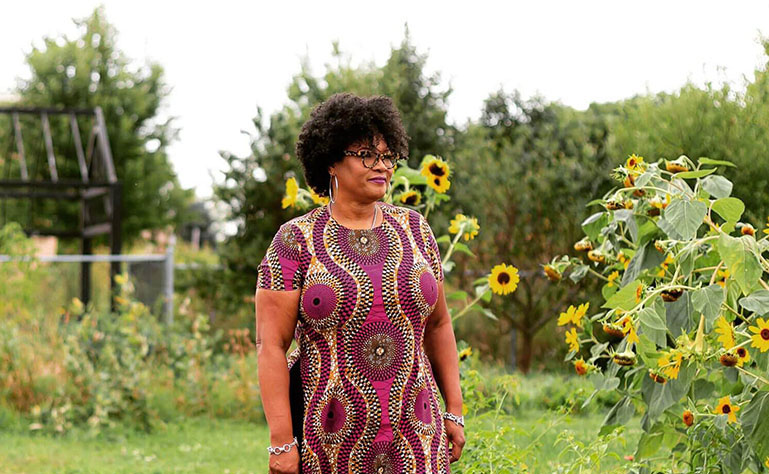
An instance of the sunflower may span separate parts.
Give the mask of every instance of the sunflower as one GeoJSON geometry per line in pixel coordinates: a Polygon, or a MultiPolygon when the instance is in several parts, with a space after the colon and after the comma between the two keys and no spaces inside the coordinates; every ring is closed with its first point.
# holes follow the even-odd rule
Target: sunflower
{"type": "Polygon", "coordinates": [[[689,410],[685,410],[683,413],[683,421],[686,426],[690,426],[692,425],[694,421],[694,417],[693,413],[689,410]]]}
{"type": "Polygon", "coordinates": [[[751,338],[752,340],[751,346],[759,349],[762,353],[769,350],[769,322],[760,317],[756,319],[757,326],[750,326],[749,330],[755,333],[751,338]]]}
{"type": "Polygon", "coordinates": [[[658,366],[661,372],[666,375],[670,379],[677,379],[683,358],[683,355],[679,352],[673,350],[662,355],[658,360],[658,366]]]}
{"type": "Polygon", "coordinates": [[[582,326],[582,319],[585,315],[589,307],[589,302],[587,302],[582,304],[577,307],[570,305],[566,312],[562,312],[559,317],[558,321],[558,325],[564,325],[570,323],[574,324],[581,328],[582,326]]]}
{"type": "Polygon", "coordinates": [[[722,288],[726,286],[726,280],[730,277],[730,273],[728,268],[724,270],[718,270],[717,275],[720,279],[716,281],[716,285],[717,284],[722,287],[722,288]]]}
{"type": "Polygon", "coordinates": [[[619,277],[619,272],[617,271],[613,271],[608,277],[608,281],[607,285],[608,287],[612,287],[616,285],[616,281],[619,277]]]}
{"type": "Polygon", "coordinates": [[[635,342],[636,344],[640,343],[634,324],[632,320],[629,316],[624,316],[619,322],[619,324],[622,328],[622,332],[627,338],[627,343],[635,342]]]}
{"type": "Polygon", "coordinates": [[[720,316],[716,321],[716,327],[715,332],[719,334],[717,340],[722,343],[724,349],[729,350],[735,346],[735,341],[734,332],[731,324],[726,320],[724,316],[720,316]]]}
{"type": "Polygon", "coordinates": [[[561,280],[562,275],[554,266],[547,264],[549,265],[544,265],[543,271],[549,281],[553,282],[557,282],[561,280]]]}
{"type": "Polygon", "coordinates": [[[414,206],[418,205],[421,201],[421,193],[416,190],[410,190],[405,192],[400,195],[400,202],[407,205],[414,206]]]}
{"type": "Polygon", "coordinates": [[[449,164],[437,157],[432,157],[427,160],[421,170],[421,174],[427,178],[427,184],[437,192],[440,193],[444,193],[450,188],[450,182],[448,178],[450,173],[450,169],[449,164]]]}
{"type": "Polygon", "coordinates": [[[472,355],[472,351],[470,347],[467,347],[458,353],[459,360],[463,361],[472,355]]]}
{"type": "Polygon", "coordinates": [[[742,367],[745,363],[750,361],[750,355],[748,350],[744,347],[740,347],[736,349],[736,353],[739,359],[737,365],[738,367],[742,367]]]}
{"type": "Polygon", "coordinates": [[[635,171],[643,171],[645,167],[644,160],[643,156],[639,156],[632,154],[627,158],[625,166],[628,170],[635,171]]]}
{"type": "Polygon", "coordinates": [[[674,259],[672,255],[668,254],[667,254],[665,259],[660,265],[660,269],[658,273],[657,272],[657,276],[661,278],[665,276],[669,265],[673,263],[674,259]]]}
{"type": "Polygon", "coordinates": [[[565,340],[569,347],[571,351],[575,352],[579,351],[580,345],[576,328],[572,327],[569,331],[566,332],[565,340]]]}
{"type": "Polygon", "coordinates": [[[310,190],[310,195],[313,202],[313,203],[322,205],[326,205],[330,202],[328,197],[318,195],[311,187],[310,190]]]}
{"type": "Polygon", "coordinates": [[[574,367],[577,374],[581,376],[586,374],[588,371],[588,366],[582,358],[578,359],[574,362],[574,367]]]}
{"type": "Polygon", "coordinates": [[[640,303],[643,295],[643,285],[639,284],[636,289],[635,298],[635,300],[636,304],[640,303]]]}
{"type": "Polygon", "coordinates": [[[728,422],[736,422],[736,412],[740,410],[740,407],[737,405],[732,405],[730,400],[730,396],[727,395],[719,399],[718,406],[715,408],[714,413],[719,414],[728,414],[728,422]]]}
{"type": "Polygon", "coordinates": [[[504,295],[514,292],[516,290],[519,280],[518,269],[513,266],[502,263],[492,268],[492,271],[489,277],[489,284],[492,291],[497,294],[504,295]]]}
{"type": "Polygon", "coordinates": [[[748,224],[743,224],[740,230],[742,235],[746,235],[755,236],[755,229],[752,225],[748,224]]]}
{"type": "Polygon", "coordinates": [[[618,261],[622,264],[623,264],[624,269],[627,269],[630,262],[630,259],[626,257],[624,253],[623,252],[619,252],[617,256],[618,261]]]}
{"type": "Polygon", "coordinates": [[[466,241],[472,240],[477,235],[480,228],[477,221],[477,218],[473,217],[467,217],[462,214],[457,214],[450,222],[449,232],[455,234],[462,232],[463,236],[466,241]]]}
{"type": "Polygon", "coordinates": [[[282,208],[293,207],[295,206],[297,200],[298,190],[298,184],[295,178],[292,177],[287,180],[285,185],[286,193],[282,200],[282,208]]]}
{"type": "Polygon", "coordinates": [[[665,162],[666,170],[672,173],[677,173],[682,172],[689,171],[689,168],[685,161],[681,158],[674,161],[670,161],[666,160],[665,162]]]}

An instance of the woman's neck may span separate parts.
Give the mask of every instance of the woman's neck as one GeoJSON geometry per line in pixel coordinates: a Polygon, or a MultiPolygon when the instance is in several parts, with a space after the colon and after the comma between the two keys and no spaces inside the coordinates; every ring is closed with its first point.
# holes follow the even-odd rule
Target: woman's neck
{"type": "Polygon", "coordinates": [[[337,200],[333,203],[329,203],[330,213],[336,221],[344,226],[357,229],[368,228],[372,226],[372,220],[376,219],[373,226],[377,225],[381,219],[376,211],[376,201],[365,204],[347,200],[337,200]]]}

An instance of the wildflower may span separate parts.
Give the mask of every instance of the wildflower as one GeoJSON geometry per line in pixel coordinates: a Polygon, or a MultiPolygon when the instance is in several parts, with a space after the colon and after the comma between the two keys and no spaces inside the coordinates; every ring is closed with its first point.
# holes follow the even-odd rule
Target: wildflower
{"type": "Polygon", "coordinates": [[[574,324],[581,328],[582,326],[582,319],[586,313],[589,307],[589,302],[581,304],[577,307],[570,305],[566,312],[562,312],[559,316],[558,321],[558,325],[561,326],[570,323],[574,324]]]}
{"type": "Polygon", "coordinates": [[[717,340],[723,345],[724,349],[729,350],[735,346],[735,340],[733,328],[731,324],[727,321],[724,316],[721,316],[715,321],[716,325],[715,332],[719,334],[717,340]]]}
{"type": "Polygon", "coordinates": [[[759,349],[762,353],[769,350],[769,322],[760,317],[756,319],[757,326],[749,326],[749,331],[756,333],[751,337],[752,341],[751,346],[759,349]]]}
{"type": "Polygon", "coordinates": [[[317,194],[314,190],[315,189],[310,188],[310,195],[313,202],[313,203],[323,205],[327,205],[329,202],[329,198],[325,196],[321,196],[317,194]]]}
{"type": "Polygon", "coordinates": [[[613,271],[608,277],[608,281],[607,285],[608,287],[612,287],[616,285],[616,281],[619,277],[619,272],[617,271],[613,271]]]}
{"type": "Polygon", "coordinates": [[[677,173],[682,172],[689,171],[689,167],[684,160],[683,157],[679,157],[677,160],[671,161],[666,160],[666,170],[672,173],[677,173]]]}
{"type": "Polygon", "coordinates": [[[674,260],[673,256],[669,254],[667,254],[665,259],[660,265],[660,269],[658,273],[657,272],[657,276],[661,278],[664,277],[667,271],[668,267],[674,260]]]}
{"type": "Polygon", "coordinates": [[[580,346],[577,333],[576,328],[572,327],[569,331],[566,332],[565,341],[569,346],[571,351],[575,352],[579,351],[580,346]]]}
{"type": "Polygon", "coordinates": [[[694,420],[694,416],[692,412],[689,410],[685,410],[683,413],[683,421],[684,423],[687,427],[692,425],[694,420]]]}
{"type": "Polygon", "coordinates": [[[581,376],[586,374],[588,371],[588,366],[582,358],[580,358],[574,362],[574,367],[577,374],[581,376]]]}
{"type": "Polygon", "coordinates": [[[740,410],[740,407],[737,405],[732,405],[730,400],[730,396],[727,395],[719,399],[718,405],[714,411],[717,414],[728,414],[728,422],[736,422],[736,412],[740,410]]]}
{"type": "Polygon", "coordinates": [[[589,252],[588,250],[588,259],[595,262],[600,263],[606,262],[605,261],[605,256],[599,251],[594,250],[590,250],[589,252]]]}
{"type": "Polygon", "coordinates": [[[560,272],[553,266],[548,264],[544,266],[544,272],[547,278],[552,282],[557,282],[561,280],[562,276],[560,272]]]}
{"type": "Polygon", "coordinates": [[[282,200],[282,208],[293,207],[295,206],[297,200],[298,190],[298,184],[295,178],[291,177],[286,182],[286,194],[282,200]]]}
{"type": "Polygon", "coordinates": [[[418,205],[421,201],[421,193],[417,190],[410,190],[405,192],[400,195],[400,202],[407,205],[414,206],[418,205]]]}
{"type": "Polygon", "coordinates": [[[450,188],[450,182],[448,178],[450,173],[450,168],[448,164],[438,157],[433,156],[422,166],[421,174],[427,178],[427,184],[437,192],[440,193],[444,193],[450,188]]]}
{"type": "Polygon", "coordinates": [[[604,323],[602,326],[603,331],[608,335],[619,338],[624,337],[624,332],[623,327],[617,324],[609,323],[604,323]]]}
{"type": "Polygon", "coordinates": [[[467,347],[458,353],[459,360],[463,361],[472,355],[472,351],[470,347],[467,347]]]}
{"type": "Polygon", "coordinates": [[[683,289],[672,288],[674,289],[663,290],[660,294],[663,300],[667,302],[672,302],[677,301],[681,297],[683,293],[683,289]]]}
{"type": "Polygon", "coordinates": [[[504,295],[514,292],[516,290],[519,280],[518,269],[513,266],[502,263],[492,268],[492,271],[489,277],[489,284],[492,291],[497,294],[504,295]]]}
{"type": "Polygon", "coordinates": [[[664,353],[658,360],[658,366],[661,372],[669,378],[667,379],[677,379],[683,358],[683,355],[679,352],[674,350],[664,353]]]}
{"type": "Polygon", "coordinates": [[[663,384],[667,382],[667,379],[654,370],[649,370],[649,377],[657,383],[663,384]]]}
{"type": "Polygon", "coordinates": [[[736,353],[739,359],[737,365],[738,367],[742,367],[745,363],[750,361],[750,355],[748,350],[744,347],[741,347],[737,348],[736,353]]]}
{"type": "Polygon", "coordinates": [[[450,222],[449,232],[455,234],[462,232],[465,240],[468,241],[472,239],[477,235],[480,228],[477,221],[477,218],[473,217],[469,218],[461,214],[457,214],[450,222]]]}
{"type": "Polygon", "coordinates": [[[635,300],[636,304],[640,303],[643,295],[643,286],[642,284],[638,284],[636,291],[635,300]]]}
{"type": "MultiPolygon", "coordinates": [[[[626,209],[627,205],[625,201],[618,199],[610,199],[605,203],[605,207],[609,210],[615,210],[626,209]]],[[[632,208],[632,204],[631,202],[631,206],[632,208]]]]}

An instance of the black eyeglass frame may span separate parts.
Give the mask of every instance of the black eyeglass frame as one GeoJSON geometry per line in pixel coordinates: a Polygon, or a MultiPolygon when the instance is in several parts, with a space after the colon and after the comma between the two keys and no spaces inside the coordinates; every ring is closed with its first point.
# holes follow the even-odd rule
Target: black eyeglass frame
{"type": "Polygon", "coordinates": [[[375,167],[380,160],[388,170],[394,168],[398,161],[407,158],[397,153],[388,152],[382,153],[374,152],[368,149],[362,149],[357,151],[347,150],[342,151],[344,156],[352,156],[361,158],[361,161],[364,167],[371,169],[375,167]],[[372,155],[376,155],[376,158],[370,167],[366,165],[366,158],[370,158],[372,155]],[[392,162],[392,166],[388,166],[384,159],[389,157],[392,162]]]}

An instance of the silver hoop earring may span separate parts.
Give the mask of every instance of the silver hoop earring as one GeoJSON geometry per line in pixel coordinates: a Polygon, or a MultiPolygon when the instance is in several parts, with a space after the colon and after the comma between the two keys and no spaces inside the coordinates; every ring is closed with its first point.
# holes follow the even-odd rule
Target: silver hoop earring
{"type": "Polygon", "coordinates": [[[337,192],[338,192],[338,180],[336,176],[332,175],[331,177],[330,175],[329,186],[329,197],[330,203],[334,203],[336,202],[333,196],[332,189],[332,178],[335,183],[337,192]]]}

